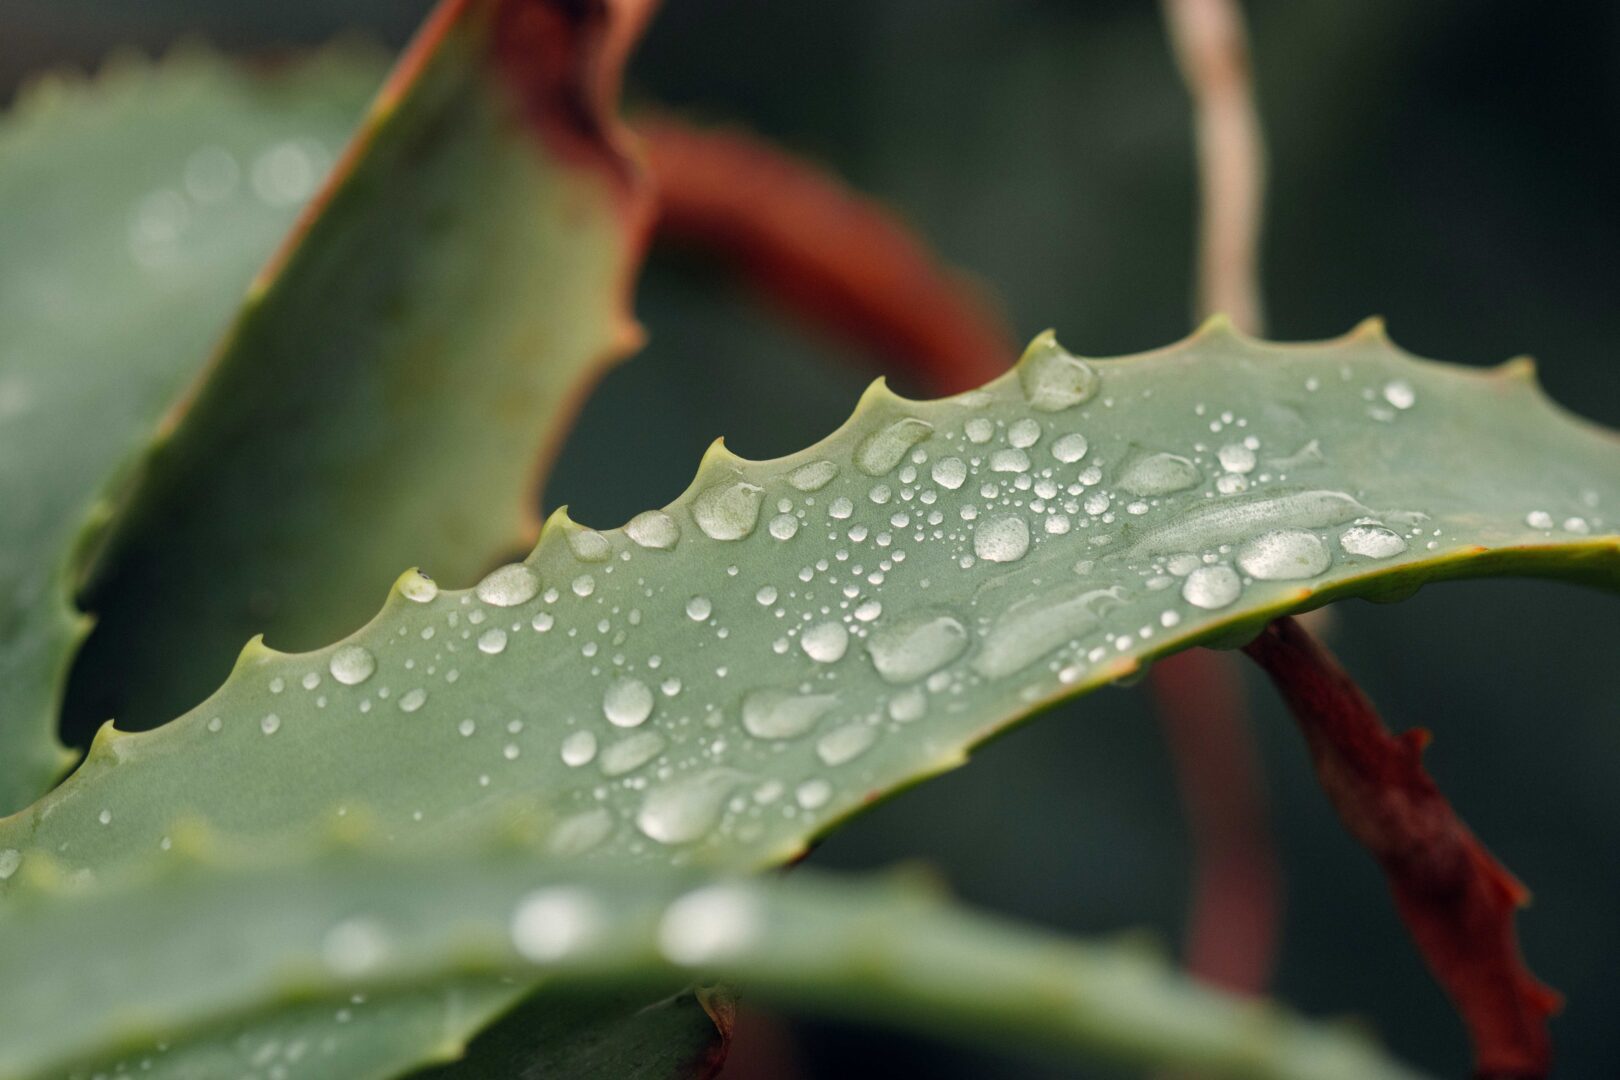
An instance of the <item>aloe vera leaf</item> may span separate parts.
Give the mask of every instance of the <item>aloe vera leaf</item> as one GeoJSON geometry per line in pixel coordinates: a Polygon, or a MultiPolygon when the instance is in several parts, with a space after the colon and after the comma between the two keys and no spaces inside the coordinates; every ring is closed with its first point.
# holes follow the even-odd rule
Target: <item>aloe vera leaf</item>
{"type": "Polygon", "coordinates": [[[104,524],[127,479],[126,465],[182,388],[195,376],[253,276],[295,217],[359,114],[382,69],[377,55],[353,48],[333,48],[272,70],[252,71],[192,46],[156,64],[123,59],[88,81],[54,76],[35,82],[0,123],[0,810],[15,810],[43,792],[68,763],[54,736],[65,670],[87,624],[70,602],[79,571],[75,553],[104,524]]]}
{"type": "MultiPolygon", "coordinates": [[[[251,865],[196,858],[177,848],[167,865],[103,884],[75,885],[38,863],[4,901],[0,951],[8,977],[0,1019],[0,1077],[139,1063],[141,1076],[187,1076],[176,1065],[210,1055],[227,1073],[279,1064],[287,1076],[338,1077],[314,1042],[290,1062],[286,1029],[265,1037],[252,1023],[293,1003],[352,1015],[414,995],[467,993],[507,978],[543,986],[542,996],[605,986],[661,987],[685,978],[722,975],[770,1001],[1024,1050],[1063,1051],[1150,1065],[1197,1065],[1204,1076],[1355,1079],[1415,1076],[1351,1031],[1304,1022],[1273,1006],[1199,987],[1138,941],[1086,944],[965,912],[906,880],[861,884],[803,875],[777,882],[711,881],[663,872],[649,878],[546,858],[522,847],[494,849],[379,854],[351,846],[251,865]],[[93,958],[94,963],[63,965],[63,954],[93,958]]],[[[469,1025],[447,1011],[439,1042],[447,1053],[469,1025]]],[[[355,1027],[397,1031],[397,1023],[355,1027]]]]}
{"type": "Polygon", "coordinates": [[[126,727],[151,727],[206,694],[228,672],[239,641],[256,632],[283,648],[310,648],[360,626],[401,566],[428,561],[449,581],[465,583],[534,540],[537,464],[554,451],[585,386],[640,338],[625,295],[644,237],[646,191],[614,115],[618,68],[645,15],[645,4],[571,5],[551,0],[479,0],[439,7],[371,107],[319,203],[260,279],[185,413],[147,456],[139,485],[96,559],[81,600],[101,620],[81,659],[72,708],[82,723],[114,716],[126,727]]]}

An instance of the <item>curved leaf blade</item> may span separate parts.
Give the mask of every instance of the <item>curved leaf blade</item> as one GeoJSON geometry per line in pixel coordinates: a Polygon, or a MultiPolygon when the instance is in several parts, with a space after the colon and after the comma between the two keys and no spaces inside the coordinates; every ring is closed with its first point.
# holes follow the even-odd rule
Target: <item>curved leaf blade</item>
{"type": "Polygon", "coordinates": [[[105,523],[125,477],[119,470],[151,433],[177,393],[193,378],[249,282],[307,199],[381,75],[376,56],[335,48],[271,72],[254,73],[192,47],[154,65],[125,61],[84,84],[49,78],[24,95],[0,128],[0,508],[0,809],[15,810],[45,790],[67,762],[55,739],[59,697],[69,659],[87,627],[69,600],[80,572],[74,552],[105,523]]]}
{"type": "MultiPolygon", "coordinates": [[[[11,978],[0,1018],[0,1075],[23,1077],[76,1062],[111,1065],[95,1055],[108,1044],[139,1048],[142,1075],[180,1077],[206,1054],[284,1066],[289,1075],[338,1076],[317,1044],[286,1065],[287,1031],[239,1039],[244,1020],[302,998],[319,1008],[352,1013],[433,992],[477,995],[502,979],[543,983],[545,995],[603,985],[666,986],[694,976],[721,975],[789,1005],[1029,1050],[1081,1052],[1147,1065],[1197,1066],[1204,1075],[1270,1079],[1414,1077],[1355,1034],[1298,1020],[1271,1006],[1200,987],[1140,943],[1084,944],[966,913],[905,882],[854,884],[802,875],[780,882],[704,882],[683,874],[642,879],[541,859],[522,849],[389,856],[345,848],[287,863],[234,869],[179,855],[157,874],[101,887],[63,888],[38,866],[4,904],[0,957],[11,978]],[[97,956],[94,970],[57,963],[64,949],[97,956]],[[139,1017],[123,1011],[139,998],[139,1017]]],[[[469,1029],[468,1017],[446,1017],[441,1039],[446,1051],[469,1029]]]]}

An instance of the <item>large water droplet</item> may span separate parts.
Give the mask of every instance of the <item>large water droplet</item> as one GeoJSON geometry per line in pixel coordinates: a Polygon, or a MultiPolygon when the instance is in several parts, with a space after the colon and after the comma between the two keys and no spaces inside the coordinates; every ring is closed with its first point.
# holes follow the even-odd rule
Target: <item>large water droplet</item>
{"type": "Polygon", "coordinates": [[[1408,544],[1400,535],[1384,527],[1375,525],[1355,525],[1345,530],[1339,537],[1340,546],[1349,554],[1378,559],[1388,558],[1406,551],[1408,544]]]}
{"type": "Polygon", "coordinates": [[[794,470],[789,477],[790,484],[800,491],[809,492],[819,491],[835,478],[838,472],[838,466],[832,461],[823,460],[806,464],[794,470]]]}
{"type": "Polygon", "coordinates": [[[605,716],[612,724],[621,727],[634,727],[646,721],[652,712],[654,701],[653,693],[645,683],[630,677],[621,677],[609,685],[604,694],[602,709],[605,716]]]}
{"type": "Polygon", "coordinates": [[[703,887],[683,896],[670,905],[660,921],[657,936],[659,949],[668,961],[679,965],[694,966],[714,963],[738,955],[762,935],[764,913],[758,900],[745,886],[721,884],[703,887]]]}
{"type": "Polygon", "coordinates": [[[811,627],[803,631],[800,638],[800,643],[803,650],[811,659],[821,663],[832,663],[842,658],[846,651],[849,638],[848,632],[840,622],[829,621],[811,627]]]}
{"type": "Polygon", "coordinates": [[[398,590],[405,598],[414,602],[425,603],[432,601],[438,594],[439,588],[431,578],[417,570],[411,570],[398,581],[398,590]]]}
{"type": "Polygon", "coordinates": [[[739,540],[751,534],[758,521],[763,491],[759,486],[740,480],[712,484],[697,495],[693,503],[692,513],[700,529],[712,539],[726,541],[739,540]]]}
{"type": "Polygon", "coordinates": [[[1083,403],[1095,394],[1101,380],[1091,366],[1062,347],[1049,330],[1033,341],[1019,362],[1017,370],[1020,383],[1026,398],[1034,409],[1047,412],[1061,411],[1083,403]]]}
{"type": "Polygon", "coordinates": [[[560,747],[560,758],[569,767],[579,767],[589,763],[595,758],[598,746],[597,738],[593,732],[586,730],[577,730],[564,737],[560,747]]]}
{"type": "Polygon", "coordinates": [[[604,775],[611,777],[622,775],[642,766],[659,754],[665,746],[665,739],[655,731],[641,731],[606,747],[601,753],[600,768],[604,775]]]}
{"type": "Polygon", "coordinates": [[[1345,523],[1370,513],[1369,509],[1345,493],[1326,490],[1309,490],[1282,495],[1245,497],[1214,500],[1200,505],[1163,525],[1143,530],[1127,549],[1136,554],[1167,554],[1202,550],[1238,541],[1253,534],[1256,528],[1273,527],[1319,528],[1345,523]]]}
{"type": "Polygon", "coordinates": [[[660,510],[649,510],[635,516],[625,525],[625,533],[633,542],[644,548],[663,550],[671,549],[677,544],[680,534],[679,526],[670,515],[660,510]]]}
{"type": "Polygon", "coordinates": [[[1118,479],[1119,488],[1139,496],[1157,496],[1184,490],[1197,484],[1202,478],[1197,466],[1187,458],[1168,453],[1156,453],[1136,458],[1127,465],[1118,479]]]}
{"type": "Polygon", "coordinates": [[[978,557],[991,562],[1002,563],[1012,562],[1022,558],[1028,551],[1030,539],[1028,525],[1020,515],[1004,515],[984,521],[977,526],[974,535],[974,549],[978,557]]]}
{"type": "Polygon", "coordinates": [[[334,678],[341,684],[353,686],[364,682],[375,672],[376,664],[373,654],[363,646],[351,644],[343,646],[334,652],[329,661],[329,670],[334,678]]]}
{"type": "Polygon", "coordinates": [[[776,740],[797,738],[811,730],[821,718],[837,705],[837,696],[829,694],[804,694],[782,689],[764,689],[750,692],[743,699],[741,708],[743,725],[749,734],[761,739],[776,740]]]}
{"type": "Polygon", "coordinates": [[[952,616],[941,613],[926,613],[912,616],[875,629],[868,639],[867,650],[879,675],[891,683],[905,683],[921,679],[956,659],[968,646],[968,633],[962,623],[952,616]]]}
{"type": "Polygon", "coordinates": [[[934,481],[949,490],[958,490],[965,481],[967,474],[967,467],[961,459],[953,456],[936,461],[932,467],[931,474],[934,481]]]}
{"type": "Polygon", "coordinates": [[[1199,608],[1213,610],[1227,606],[1237,599],[1242,590],[1241,580],[1233,568],[1223,565],[1203,566],[1191,572],[1183,584],[1182,595],[1186,601],[1199,608]]]}
{"type": "Polygon", "coordinates": [[[644,835],[660,843],[673,845],[696,841],[708,833],[718,821],[724,802],[740,778],[734,770],[716,769],[694,777],[680,779],[655,787],[647,792],[636,817],[636,825],[644,835]]]}
{"type": "Polygon", "coordinates": [[[506,630],[499,628],[491,628],[479,636],[477,644],[480,651],[489,655],[497,655],[505,650],[508,640],[508,636],[506,630]]]}
{"type": "Polygon", "coordinates": [[[517,905],[510,922],[510,934],[514,949],[529,961],[542,962],[558,960],[583,945],[599,932],[600,920],[596,903],[585,889],[575,886],[552,886],[528,894],[517,905]]]}
{"type": "Polygon", "coordinates": [[[971,666],[986,677],[999,678],[1020,670],[1062,645],[1096,629],[1103,611],[1124,601],[1124,590],[1119,587],[1097,589],[1084,582],[1073,582],[1044,593],[1027,597],[1013,604],[993,621],[971,666]]]}
{"type": "Polygon", "coordinates": [[[508,607],[525,603],[537,594],[541,583],[537,574],[528,566],[522,563],[514,563],[496,569],[480,581],[475,588],[475,593],[480,600],[493,606],[508,607]]]}
{"type": "Polygon", "coordinates": [[[1072,433],[1060,437],[1052,446],[1052,455],[1061,463],[1072,463],[1081,460],[1088,451],[1088,442],[1084,435],[1077,433],[1072,433]]]}
{"type": "Polygon", "coordinates": [[[866,437],[857,447],[854,457],[855,463],[862,472],[872,476],[882,476],[892,470],[904,457],[910,448],[929,437],[934,429],[930,423],[916,418],[907,417],[894,422],[866,437]]]}
{"type": "Polygon", "coordinates": [[[587,528],[575,528],[567,530],[568,545],[575,558],[587,562],[605,562],[612,554],[611,544],[601,532],[587,528]]]}
{"type": "Polygon", "coordinates": [[[1326,545],[1315,533],[1299,529],[1280,529],[1267,532],[1249,541],[1238,550],[1237,561],[1244,572],[1259,580],[1294,580],[1315,577],[1327,569],[1331,562],[1331,555],[1326,545]]]}
{"type": "Polygon", "coordinates": [[[855,759],[874,744],[877,734],[876,729],[865,723],[854,723],[837,728],[823,736],[816,744],[817,755],[827,766],[837,766],[855,759]]]}

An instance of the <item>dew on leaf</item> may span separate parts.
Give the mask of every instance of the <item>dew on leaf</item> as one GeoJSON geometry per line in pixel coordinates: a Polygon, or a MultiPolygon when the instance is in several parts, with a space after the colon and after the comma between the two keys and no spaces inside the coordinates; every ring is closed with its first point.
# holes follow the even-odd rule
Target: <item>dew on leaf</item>
{"type": "Polygon", "coordinates": [[[635,733],[605,747],[600,756],[599,766],[604,776],[615,777],[637,769],[661,753],[665,745],[665,739],[657,732],[648,730],[635,733]]]}
{"type": "Polygon", "coordinates": [[[597,934],[600,922],[596,903],[585,889],[575,886],[553,886],[530,893],[518,902],[510,921],[510,935],[514,949],[526,959],[535,962],[556,961],[583,945],[597,934]]]}
{"type": "Polygon", "coordinates": [[[398,584],[398,592],[407,599],[419,603],[428,603],[438,596],[439,586],[431,578],[417,570],[412,570],[402,577],[398,584]]]}
{"type": "Polygon", "coordinates": [[[978,525],[974,533],[974,550],[977,557],[991,562],[1006,563],[1020,560],[1028,551],[1030,539],[1028,525],[1022,517],[1017,515],[1003,515],[988,520],[978,525]]]}
{"type": "Polygon", "coordinates": [[[1052,446],[1052,456],[1061,463],[1073,463],[1082,459],[1088,451],[1088,442],[1084,435],[1077,433],[1072,433],[1060,437],[1052,446]]]}
{"type": "Polygon", "coordinates": [[[601,532],[587,528],[574,528],[567,531],[567,543],[575,558],[587,562],[605,562],[612,554],[611,544],[601,532]]]}
{"type": "Polygon", "coordinates": [[[576,730],[563,738],[560,748],[560,758],[569,767],[579,767],[589,763],[596,757],[598,745],[596,734],[587,730],[576,730]]]}
{"type": "Polygon", "coordinates": [[[867,650],[879,675],[888,682],[897,684],[916,681],[940,669],[961,655],[968,645],[968,632],[959,620],[946,613],[925,613],[908,617],[875,629],[867,641],[867,650]]]}
{"type": "Polygon", "coordinates": [[[1242,583],[1236,572],[1231,567],[1223,565],[1203,566],[1189,573],[1183,585],[1182,594],[1186,601],[1197,607],[1208,610],[1215,610],[1228,606],[1238,598],[1242,590],[1242,583]]]}
{"type": "Polygon", "coordinates": [[[789,475],[789,483],[798,490],[804,492],[817,492],[833,480],[839,471],[836,463],[825,459],[800,466],[789,475]]]}
{"type": "Polygon", "coordinates": [[[1091,366],[1062,347],[1049,330],[1035,339],[1019,362],[1017,370],[1021,387],[1031,407],[1044,412],[1062,411],[1081,404],[1093,397],[1100,383],[1099,376],[1091,366]]]}
{"type": "Polygon", "coordinates": [[[832,663],[841,659],[846,651],[849,638],[848,632],[840,622],[828,621],[806,629],[801,635],[800,640],[801,649],[812,659],[820,663],[832,663]]]}
{"type": "Polygon", "coordinates": [[[1340,545],[1346,553],[1376,559],[1388,558],[1406,551],[1408,546],[1405,540],[1395,532],[1384,527],[1375,525],[1354,525],[1344,531],[1339,538],[1340,545]]]}
{"type": "Polygon", "coordinates": [[[539,593],[540,579],[533,569],[522,563],[514,563],[496,569],[482,579],[475,588],[475,594],[482,602],[499,607],[509,607],[525,603],[539,593]]]}
{"type": "Polygon", "coordinates": [[[1187,458],[1173,454],[1160,452],[1138,457],[1127,465],[1118,480],[1119,488],[1137,496],[1155,496],[1169,494],[1187,489],[1199,483],[1202,477],[1198,467],[1187,458]]]}
{"type": "Polygon", "coordinates": [[[961,459],[953,456],[938,460],[932,465],[931,474],[934,481],[948,490],[958,490],[967,478],[967,467],[961,459]]]}
{"type": "Polygon", "coordinates": [[[675,547],[679,539],[680,531],[678,524],[670,515],[660,510],[649,510],[634,516],[626,525],[624,531],[633,542],[644,548],[659,550],[667,550],[675,547]]]}
{"type": "Polygon", "coordinates": [[[992,622],[972,663],[974,670],[990,678],[999,678],[1021,670],[1064,644],[1097,629],[1101,612],[1124,601],[1124,591],[1119,587],[1097,589],[1087,582],[1074,582],[1055,589],[1026,597],[1012,604],[992,622]]]}
{"type": "Polygon", "coordinates": [[[651,840],[671,845],[694,842],[709,833],[718,822],[724,802],[738,781],[738,775],[730,769],[715,769],[693,777],[687,777],[665,783],[650,789],[644,797],[635,819],[637,828],[651,840]]]}
{"type": "Polygon", "coordinates": [[[802,694],[788,689],[763,689],[750,692],[743,699],[741,706],[742,722],[745,730],[756,738],[775,740],[798,738],[812,729],[818,721],[836,706],[838,698],[830,694],[802,694]]]}
{"type": "Polygon", "coordinates": [[[500,628],[491,628],[479,636],[477,646],[481,652],[490,655],[497,655],[505,650],[508,639],[507,632],[500,628]]]}
{"type": "Polygon", "coordinates": [[[856,722],[834,729],[822,737],[816,744],[817,756],[828,766],[842,765],[858,757],[875,743],[877,730],[868,724],[856,722]]]}
{"type": "Polygon", "coordinates": [[[651,714],[654,703],[653,693],[646,684],[632,677],[622,677],[611,683],[604,694],[602,707],[604,715],[612,724],[621,727],[635,727],[646,721],[651,714]]]}
{"type": "Polygon", "coordinates": [[[741,479],[713,484],[701,491],[693,501],[692,513],[700,529],[711,539],[726,541],[740,540],[751,534],[757,524],[762,500],[762,488],[741,479]]]}
{"type": "Polygon", "coordinates": [[[762,932],[764,917],[757,898],[743,886],[721,884],[706,886],[680,897],[667,908],[659,923],[657,935],[659,949],[666,959],[677,965],[694,966],[716,962],[736,955],[752,945],[762,932]]]}
{"type": "Polygon", "coordinates": [[[929,422],[906,416],[867,436],[858,444],[854,456],[855,465],[869,476],[883,476],[892,470],[913,446],[929,437],[934,429],[929,422]]]}
{"type": "Polygon", "coordinates": [[[329,661],[328,668],[334,679],[344,685],[352,686],[365,682],[375,672],[376,662],[372,653],[363,646],[351,644],[340,647],[334,652],[329,661]]]}
{"type": "Polygon", "coordinates": [[[1326,545],[1314,532],[1291,528],[1268,531],[1246,542],[1238,551],[1237,562],[1244,572],[1259,580],[1297,580],[1319,576],[1331,563],[1331,555],[1326,545]]]}

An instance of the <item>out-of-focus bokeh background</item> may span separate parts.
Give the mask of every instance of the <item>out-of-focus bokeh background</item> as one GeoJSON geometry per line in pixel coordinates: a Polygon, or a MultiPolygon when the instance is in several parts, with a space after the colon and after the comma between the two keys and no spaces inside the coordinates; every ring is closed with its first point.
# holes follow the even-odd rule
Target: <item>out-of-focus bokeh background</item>
{"type": "MultiPolygon", "coordinates": [[[[1620,427],[1620,7],[1606,0],[1416,4],[1404,0],[1265,0],[1247,5],[1272,166],[1263,276],[1274,338],[1331,337],[1376,312],[1412,351],[1480,365],[1531,352],[1552,395],[1586,416],[1620,427]]],[[[1188,101],[1170,60],[1157,6],[1144,0],[822,0],[814,4],[667,0],[631,72],[631,99],[746,125],[825,164],[895,208],[950,258],[996,291],[1021,337],[1053,325],[1069,347],[1098,356],[1159,346],[1188,331],[1195,199],[1188,101]]],[[[1570,997],[1554,1028],[1563,1076],[1620,1076],[1613,1012],[1620,1003],[1620,693],[1615,599],[1546,583],[1490,582],[1440,586],[1398,606],[1346,605],[1325,633],[1394,725],[1432,727],[1431,769],[1477,832],[1538,894],[1520,925],[1531,968],[1570,997]]],[[[1080,700],[983,750],[969,767],[888,803],[828,841],[812,858],[821,865],[866,868],[919,858],[973,903],[1080,933],[1147,925],[1176,941],[1185,908],[1190,850],[1163,743],[1144,692],[1110,691],[1080,700]]],[[[689,254],[655,252],[637,302],[651,345],[608,377],[581,417],[550,492],[580,520],[605,527],[678,494],[714,435],[753,458],[794,450],[836,426],[883,360],[825,342],[763,310],[719,268],[689,254]]],[[[1468,1054],[1457,1020],[1409,947],[1374,866],[1340,831],[1312,779],[1297,737],[1265,684],[1249,686],[1288,889],[1276,993],[1312,1012],[1364,1015],[1412,1062],[1460,1076],[1468,1054]]],[[[94,66],[121,45],[157,52],[189,36],[253,57],[285,53],[347,32],[398,47],[428,7],[428,0],[142,0],[0,0],[0,99],[40,68],[94,66]]],[[[736,1073],[787,1079],[875,1074],[945,1077],[1082,1076],[843,1026],[801,1023],[744,1030],[736,1073]]]]}

